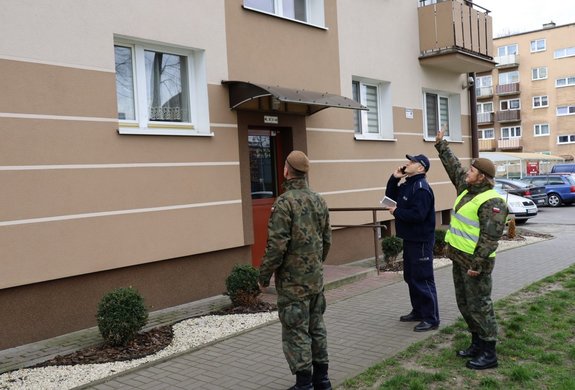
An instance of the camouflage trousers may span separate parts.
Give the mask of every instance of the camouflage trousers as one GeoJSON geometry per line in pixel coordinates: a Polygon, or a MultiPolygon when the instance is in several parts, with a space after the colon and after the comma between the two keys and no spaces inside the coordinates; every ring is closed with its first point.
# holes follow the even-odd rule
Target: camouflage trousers
{"type": "Polygon", "coordinates": [[[477,333],[482,340],[489,341],[496,341],[498,329],[491,297],[492,285],[492,280],[491,273],[482,273],[476,277],[471,277],[467,275],[467,268],[462,266],[456,262],[453,262],[453,278],[457,305],[471,333],[477,333]]]}
{"type": "Polygon", "coordinates": [[[278,306],[279,318],[282,325],[282,339],[283,351],[291,371],[294,374],[299,371],[312,371],[312,362],[323,363],[328,363],[327,340],[327,334],[323,317],[326,307],[325,295],[322,292],[302,300],[292,300],[286,297],[278,296],[278,306]]]}

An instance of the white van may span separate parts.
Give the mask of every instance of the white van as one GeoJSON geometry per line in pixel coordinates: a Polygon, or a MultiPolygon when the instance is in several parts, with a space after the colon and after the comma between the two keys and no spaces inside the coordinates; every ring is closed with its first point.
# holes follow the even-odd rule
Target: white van
{"type": "Polygon", "coordinates": [[[551,172],[552,173],[575,173],[575,163],[565,163],[563,164],[556,164],[552,167],[551,172]]]}

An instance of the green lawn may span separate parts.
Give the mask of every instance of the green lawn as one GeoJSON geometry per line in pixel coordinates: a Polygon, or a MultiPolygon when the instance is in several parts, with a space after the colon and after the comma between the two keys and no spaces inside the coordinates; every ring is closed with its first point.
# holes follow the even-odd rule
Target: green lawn
{"type": "Polygon", "coordinates": [[[465,368],[466,360],[455,356],[455,351],[466,348],[470,342],[470,336],[462,319],[425,340],[414,345],[399,354],[368,369],[358,376],[347,381],[338,389],[423,389],[534,389],[575,390],[575,265],[557,274],[544,279],[496,303],[496,313],[499,325],[499,341],[497,345],[499,368],[477,371],[465,368]]]}

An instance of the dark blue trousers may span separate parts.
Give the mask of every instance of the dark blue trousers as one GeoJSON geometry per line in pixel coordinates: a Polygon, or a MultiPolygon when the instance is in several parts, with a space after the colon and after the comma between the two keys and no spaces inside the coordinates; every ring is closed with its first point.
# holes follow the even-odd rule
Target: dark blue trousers
{"type": "Polygon", "coordinates": [[[433,242],[416,242],[403,240],[403,247],[404,280],[408,284],[411,303],[413,312],[421,319],[431,324],[435,325],[440,323],[436,288],[435,285],[433,267],[433,242]]]}

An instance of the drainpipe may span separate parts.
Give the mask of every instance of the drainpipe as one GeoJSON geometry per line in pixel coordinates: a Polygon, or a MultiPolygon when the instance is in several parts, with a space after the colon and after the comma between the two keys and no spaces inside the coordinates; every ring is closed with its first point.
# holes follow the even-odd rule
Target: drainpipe
{"type": "Polygon", "coordinates": [[[478,158],[479,156],[478,136],[477,123],[477,104],[475,84],[475,73],[471,71],[468,75],[468,88],[470,111],[470,117],[471,139],[471,146],[472,158],[478,158]]]}

